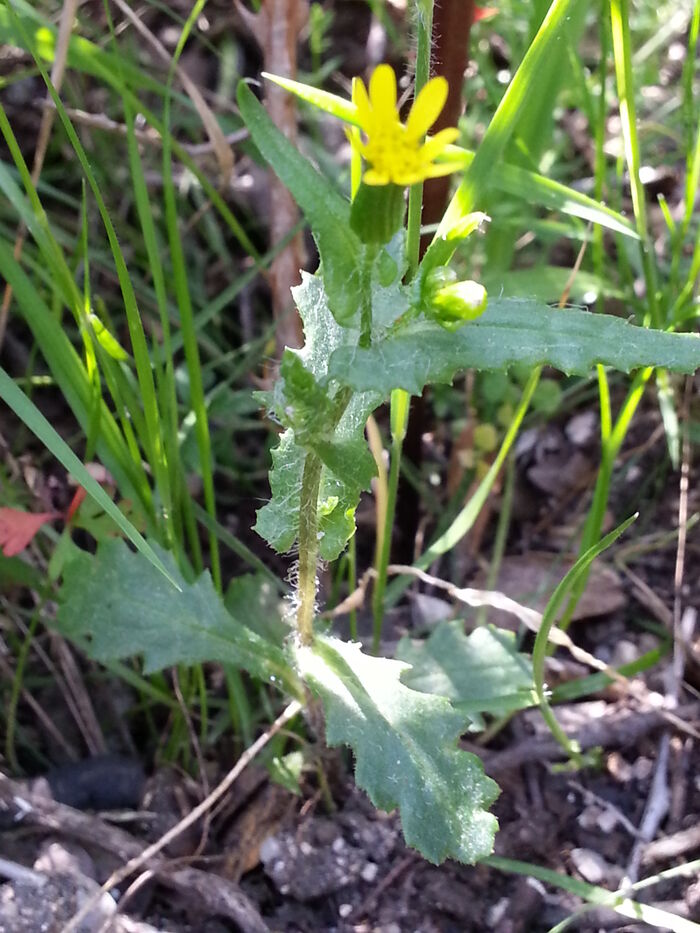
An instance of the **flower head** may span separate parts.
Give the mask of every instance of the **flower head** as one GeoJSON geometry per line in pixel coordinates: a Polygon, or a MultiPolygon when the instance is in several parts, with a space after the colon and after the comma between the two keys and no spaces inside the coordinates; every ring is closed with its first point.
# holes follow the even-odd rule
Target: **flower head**
{"type": "Polygon", "coordinates": [[[399,120],[395,72],[389,65],[381,64],[374,71],[370,79],[368,92],[362,80],[357,78],[353,83],[353,102],[356,107],[358,124],[365,138],[364,142],[356,129],[348,134],[353,147],[370,166],[365,172],[363,178],[366,184],[408,186],[431,177],[447,175],[463,166],[462,162],[433,162],[459,136],[456,128],[444,129],[425,142],[424,136],[437,118],[447,100],[448,82],[442,77],[434,77],[422,88],[412,106],[405,125],[399,120]]]}

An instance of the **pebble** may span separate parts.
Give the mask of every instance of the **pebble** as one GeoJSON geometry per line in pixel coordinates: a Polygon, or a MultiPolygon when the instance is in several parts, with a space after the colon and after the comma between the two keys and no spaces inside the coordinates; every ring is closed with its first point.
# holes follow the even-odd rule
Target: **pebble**
{"type": "Polygon", "coordinates": [[[361,872],[361,876],[364,881],[368,883],[374,882],[378,873],[378,865],[372,862],[368,862],[363,868],[361,872]]]}

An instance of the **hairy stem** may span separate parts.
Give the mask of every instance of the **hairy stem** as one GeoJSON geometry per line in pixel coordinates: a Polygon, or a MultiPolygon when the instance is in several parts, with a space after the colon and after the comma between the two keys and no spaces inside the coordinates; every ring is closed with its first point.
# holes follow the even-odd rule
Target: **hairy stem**
{"type": "Polygon", "coordinates": [[[318,502],[322,465],[321,461],[315,453],[309,452],[306,457],[302,478],[299,519],[299,566],[297,627],[301,643],[308,646],[313,640],[313,622],[315,611],[316,583],[316,570],[318,555],[318,502]]]}
{"type": "MultiPolygon", "coordinates": [[[[297,594],[299,599],[296,621],[298,633],[302,644],[307,645],[313,643],[313,623],[315,612],[316,586],[316,571],[319,551],[318,542],[318,502],[323,463],[314,451],[309,450],[306,456],[302,477],[300,500],[298,544],[299,548],[298,581],[297,594]]],[[[344,388],[336,395],[332,431],[336,428],[344,413],[352,396],[352,389],[344,388]]]]}

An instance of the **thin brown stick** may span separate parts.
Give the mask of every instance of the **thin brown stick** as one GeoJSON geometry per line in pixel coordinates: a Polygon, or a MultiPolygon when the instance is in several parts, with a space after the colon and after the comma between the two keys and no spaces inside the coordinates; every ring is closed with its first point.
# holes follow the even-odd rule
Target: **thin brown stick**
{"type": "Polygon", "coordinates": [[[96,893],[89,898],[63,929],[63,933],[76,933],[80,924],[95,906],[102,895],[120,884],[130,875],[144,866],[190,826],[199,820],[230,788],[243,771],[278,731],[300,712],[301,704],[293,700],[275,721],[241,756],[235,765],[207,797],[185,817],[158,840],[113,873],[96,893]]]}
{"type": "MultiPolygon", "coordinates": [[[[65,113],[69,116],[74,123],[83,125],[89,128],[125,137],[129,131],[126,124],[112,119],[105,114],[89,112],[81,109],[64,106],[65,113]]],[[[193,158],[202,157],[215,152],[214,144],[210,140],[202,143],[180,143],[180,148],[193,158]]],[[[134,127],[133,132],[137,141],[141,143],[156,146],[162,146],[162,136],[153,126],[146,129],[134,127]]],[[[233,146],[249,138],[249,130],[241,128],[223,136],[228,146],[233,146]]],[[[52,101],[45,103],[46,107],[56,109],[52,101]]]]}
{"type": "MultiPolygon", "coordinates": [[[[682,618],[682,589],[684,577],[688,512],[688,481],[690,469],[689,411],[692,386],[692,376],[686,378],[682,412],[683,436],[683,451],[679,486],[678,535],[674,576],[673,633],[673,654],[666,691],[666,697],[669,704],[676,705],[680,696],[685,666],[685,657],[682,618]]],[[[637,880],[645,849],[654,838],[670,807],[671,797],[668,773],[670,749],[670,734],[668,730],[661,736],[651,788],[640,827],[640,839],[633,848],[626,871],[626,881],[633,882],[637,880]]]]}
{"type": "MultiPolygon", "coordinates": [[[[224,135],[215,116],[199,88],[180,65],[176,63],[175,72],[187,94],[190,98],[201,120],[216,155],[220,170],[222,187],[227,185],[233,170],[233,152],[224,135]]],[[[124,0],[114,0],[116,5],[168,66],[172,63],[172,57],[165,47],[124,0]]]]}

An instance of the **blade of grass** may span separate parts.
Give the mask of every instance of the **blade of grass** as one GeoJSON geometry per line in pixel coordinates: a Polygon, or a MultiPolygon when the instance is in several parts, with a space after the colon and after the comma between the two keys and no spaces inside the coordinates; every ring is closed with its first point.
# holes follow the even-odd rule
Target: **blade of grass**
{"type": "MultiPolygon", "coordinates": [[[[169,93],[165,98],[164,115],[164,124],[167,130],[163,139],[163,175],[165,206],[165,218],[173,268],[173,284],[179,309],[185,357],[188,373],[191,404],[195,417],[195,427],[206,509],[212,520],[216,522],[216,500],[214,486],[212,450],[197,337],[187,276],[187,268],[178,223],[176,195],[172,172],[171,135],[169,131],[171,101],[169,93]]],[[[198,0],[184,26],[172,58],[167,87],[171,88],[176,66],[190,30],[204,4],[204,0],[198,0]]],[[[218,592],[222,593],[222,582],[218,539],[211,530],[209,536],[210,557],[213,581],[218,592]]]]}
{"type": "MultiPolygon", "coordinates": [[[[472,528],[486,501],[496,479],[513,445],[541,375],[541,367],[537,367],[530,375],[494,462],[467,503],[444,533],[439,536],[412,566],[425,570],[439,557],[453,548],[472,528]]],[[[413,578],[408,576],[398,576],[388,588],[387,601],[392,606],[411,583],[413,578]]]]}
{"type": "MultiPolygon", "coordinates": [[[[146,432],[140,437],[153,471],[156,488],[160,492],[161,503],[170,501],[168,469],[161,438],[159,412],[150,358],[142,322],[128,270],[115,229],[86,154],[58,95],[38,55],[32,51],[35,62],[45,83],[66,133],[93,194],[106,232],[113,257],[123,299],[136,368],[145,420],[146,432]]],[[[25,40],[31,49],[30,39],[25,35],[25,40]]],[[[162,534],[162,529],[158,528],[157,533],[162,534]]],[[[22,33],[21,23],[18,27],[22,33]]]]}
{"type": "Polygon", "coordinates": [[[537,86],[537,74],[545,64],[551,49],[558,39],[575,0],[553,0],[541,26],[504,94],[478,148],[476,153],[446,211],[436,233],[436,238],[447,234],[459,219],[474,210],[482,190],[488,186],[493,167],[498,164],[508,142],[516,128],[519,117],[525,106],[533,88],[537,86]]]}
{"type": "Polygon", "coordinates": [[[148,560],[155,567],[179,590],[179,587],[149,544],[115,504],[46,419],[39,410],[16,385],[6,372],[0,366],[0,396],[8,406],[56,458],[113,520],[123,533],[148,560]]]}
{"type": "Polygon", "coordinates": [[[648,311],[648,320],[655,328],[662,325],[657,299],[657,279],[654,257],[649,238],[645,194],[640,175],[641,157],[637,129],[631,45],[629,26],[629,0],[610,0],[613,51],[617,81],[620,114],[627,167],[629,175],[636,228],[640,238],[641,261],[644,273],[648,311]]]}
{"type": "MultiPolygon", "coordinates": [[[[147,123],[163,137],[167,131],[162,122],[135,94],[132,86],[139,91],[154,90],[161,96],[165,96],[165,88],[161,83],[152,79],[142,71],[124,62],[130,84],[120,81],[118,64],[93,43],[80,37],[73,36],[69,45],[68,65],[100,79],[123,99],[128,99],[133,111],[142,115],[147,123]]],[[[53,31],[36,15],[18,18],[21,29],[17,26],[18,16],[14,11],[0,7],[0,37],[28,51],[34,50],[45,60],[52,62],[55,49],[53,31]],[[36,46],[27,40],[31,32],[30,26],[35,29],[36,46]]],[[[171,136],[172,151],[178,159],[193,175],[244,251],[259,265],[259,253],[222,196],[193,157],[171,136]]],[[[172,92],[172,96],[189,108],[191,104],[188,98],[172,92]]],[[[13,4],[26,10],[29,6],[19,0],[13,0],[13,4]]]]}
{"type": "Polygon", "coordinates": [[[593,560],[614,543],[636,519],[636,515],[629,518],[579,557],[573,566],[555,589],[546,606],[533,648],[532,661],[534,683],[542,714],[552,733],[575,762],[580,762],[580,750],[570,740],[556,719],[549,703],[545,681],[545,662],[549,652],[549,642],[551,630],[554,626],[559,609],[580,578],[587,574],[593,560]]]}
{"type": "MultiPolygon", "coordinates": [[[[546,868],[520,861],[496,856],[488,856],[482,863],[498,870],[534,878],[542,882],[562,889],[595,906],[608,907],[622,916],[658,927],[671,930],[675,933],[700,933],[700,925],[681,917],[676,916],[667,911],[631,900],[630,894],[668,879],[684,875],[693,876],[700,868],[700,859],[678,866],[631,885],[623,891],[611,891],[546,868]]],[[[549,932],[562,931],[565,927],[560,925],[549,932]]]]}
{"type": "MultiPolygon", "coordinates": [[[[92,388],[83,364],[57,319],[13,256],[11,246],[0,240],[0,273],[6,281],[11,282],[16,299],[44,357],[48,362],[55,380],[82,429],[87,432],[89,427],[92,388]]],[[[150,521],[153,517],[151,494],[146,475],[140,462],[133,459],[115,421],[103,402],[101,428],[97,448],[100,458],[112,475],[125,496],[134,498],[140,504],[150,521]]]]}

